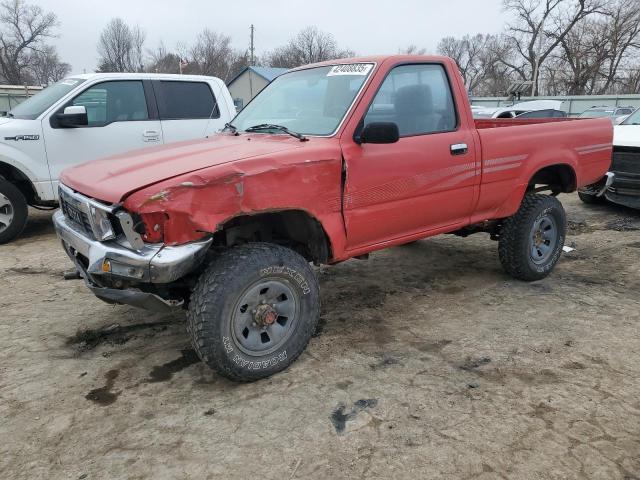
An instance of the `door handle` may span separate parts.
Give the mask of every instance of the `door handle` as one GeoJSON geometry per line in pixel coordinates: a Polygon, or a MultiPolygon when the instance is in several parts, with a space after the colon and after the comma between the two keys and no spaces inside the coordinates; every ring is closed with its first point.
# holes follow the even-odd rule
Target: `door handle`
{"type": "Polygon", "coordinates": [[[155,130],[145,130],[142,135],[145,142],[154,142],[159,140],[159,132],[155,130]]]}
{"type": "Polygon", "coordinates": [[[468,152],[468,145],[465,143],[457,143],[459,144],[454,144],[450,146],[450,150],[452,155],[460,155],[464,154],[468,152]]]}

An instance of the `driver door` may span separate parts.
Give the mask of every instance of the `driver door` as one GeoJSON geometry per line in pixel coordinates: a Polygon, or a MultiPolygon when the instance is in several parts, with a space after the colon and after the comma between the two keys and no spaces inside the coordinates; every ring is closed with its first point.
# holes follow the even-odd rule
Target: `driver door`
{"type": "Polygon", "coordinates": [[[446,71],[441,64],[408,64],[394,67],[383,82],[367,111],[362,123],[394,122],[398,127],[400,137],[397,142],[388,144],[356,143],[351,138],[343,139],[343,152],[346,164],[346,179],[343,208],[347,235],[347,249],[352,250],[465,223],[470,215],[480,171],[476,158],[472,131],[458,117],[446,71]]]}
{"type": "Polygon", "coordinates": [[[140,80],[112,80],[101,82],[90,86],[56,112],[62,112],[66,106],[83,106],[87,109],[88,125],[74,128],[64,128],[57,125],[54,118],[55,113],[43,120],[43,132],[51,177],[54,183],[54,191],[57,192],[57,182],[62,170],[91,160],[163,143],[162,130],[155,103],[147,101],[152,97],[150,85],[140,80]]]}

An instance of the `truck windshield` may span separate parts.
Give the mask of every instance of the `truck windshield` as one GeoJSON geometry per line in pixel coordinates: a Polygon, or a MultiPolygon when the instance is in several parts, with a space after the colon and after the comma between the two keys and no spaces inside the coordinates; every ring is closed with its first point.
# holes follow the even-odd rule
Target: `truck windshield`
{"type": "Polygon", "coordinates": [[[51,85],[18,105],[9,112],[7,116],[23,119],[35,119],[52,105],[72,90],[85,81],[84,79],[74,78],[69,78],[51,85]]]}
{"type": "MultiPolygon", "coordinates": [[[[238,114],[232,123],[241,132],[258,125],[269,124],[281,126],[299,134],[324,136],[334,134],[373,69],[373,63],[360,63],[318,67],[285,73],[270,84],[238,114]]],[[[264,133],[280,133],[277,129],[268,130],[264,133]]]]}

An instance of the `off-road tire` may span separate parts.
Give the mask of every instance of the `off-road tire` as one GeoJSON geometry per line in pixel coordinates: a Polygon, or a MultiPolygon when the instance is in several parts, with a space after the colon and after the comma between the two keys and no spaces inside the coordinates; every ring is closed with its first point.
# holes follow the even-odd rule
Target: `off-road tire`
{"type": "Polygon", "coordinates": [[[604,197],[598,197],[595,195],[590,194],[582,192],[578,192],[578,195],[580,199],[583,203],[591,205],[594,204],[601,204],[605,202],[605,201],[604,197]]]}
{"type": "Polygon", "coordinates": [[[517,279],[527,281],[539,280],[546,277],[553,269],[561,255],[566,233],[566,215],[562,205],[555,197],[537,194],[526,194],[519,209],[515,214],[504,221],[501,229],[498,248],[500,261],[505,271],[511,276],[517,279]],[[532,229],[541,219],[552,217],[557,229],[556,242],[550,250],[549,257],[541,263],[536,263],[531,252],[533,246],[532,229]]]}
{"type": "Polygon", "coordinates": [[[319,289],[315,273],[307,261],[300,255],[292,250],[278,245],[263,243],[249,243],[231,248],[218,255],[200,276],[192,292],[187,314],[187,327],[194,348],[202,361],[221,375],[234,381],[247,382],[267,377],[285,369],[303,352],[316,328],[319,319],[320,305],[319,289]],[[242,311],[240,304],[248,293],[263,282],[281,282],[295,297],[297,315],[281,345],[274,344],[275,350],[262,355],[246,353],[234,328],[237,311],[242,311]]]}
{"type": "MultiPolygon", "coordinates": [[[[4,244],[9,242],[19,236],[26,226],[28,214],[28,206],[25,198],[21,191],[13,184],[5,180],[0,179],[0,194],[8,199],[13,216],[11,221],[7,227],[0,230],[0,244],[4,244]]],[[[4,210],[0,205],[0,214],[4,210]]],[[[5,202],[0,196],[1,204],[5,202]]]]}

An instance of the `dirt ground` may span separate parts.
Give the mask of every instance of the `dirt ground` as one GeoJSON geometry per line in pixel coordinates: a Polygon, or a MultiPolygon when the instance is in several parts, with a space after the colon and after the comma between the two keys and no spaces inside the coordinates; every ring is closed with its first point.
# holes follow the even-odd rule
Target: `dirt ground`
{"type": "Polygon", "coordinates": [[[368,261],[355,260],[320,270],[323,305],[321,327],[300,359],[287,371],[257,383],[241,385],[224,380],[200,363],[190,348],[181,313],[160,315],[124,306],[110,306],[94,298],[79,281],[64,281],[61,274],[72,267],[56,240],[48,213],[36,213],[21,240],[0,248],[0,478],[4,479],[252,479],[333,478],[578,479],[640,479],[640,213],[612,206],[584,207],[574,195],[561,197],[571,221],[567,243],[577,250],[564,256],[550,278],[529,285],[510,279],[500,269],[496,244],[482,234],[465,239],[444,236],[373,254],[368,261]]]}

